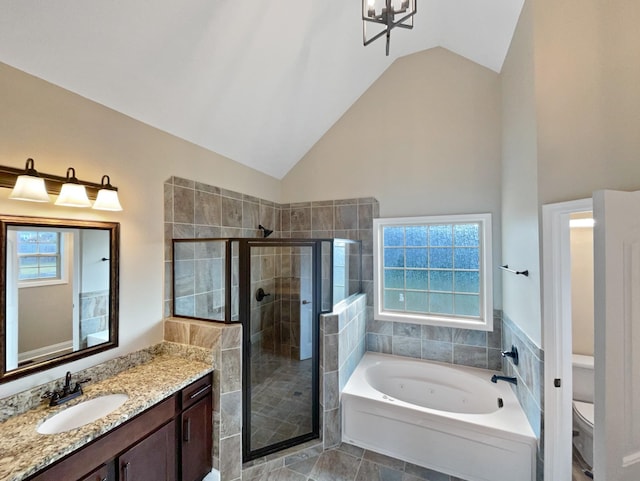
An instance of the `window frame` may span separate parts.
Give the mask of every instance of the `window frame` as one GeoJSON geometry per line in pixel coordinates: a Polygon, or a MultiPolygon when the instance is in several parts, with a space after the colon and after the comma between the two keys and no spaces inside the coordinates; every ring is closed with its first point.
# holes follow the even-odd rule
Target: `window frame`
{"type": "Polygon", "coordinates": [[[493,275],[492,252],[492,213],[481,213],[479,214],[463,214],[409,217],[377,218],[373,220],[373,257],[374,277],[373,281],[374,317],[377,320],[404,322],[427,325],[450,327],[487,331],[493,331],[493,275]],[[384,309],[384,250],[383,233],[384,227],[393,226],[423,226],[461,224],[464,223],[479,223],[479,251],[480,313],[479,318],[466,317],[451,315],[420,313],[405,311],[392,311],[384,309]]]}
{"type": "MultiPolygon", "coordinates": [[[[54,232],[58,234],[58,253],[49,257],[58,257],[58,277],[45,278],[21,279],[17,278],[17,285],[19,289],[67,284],[69,283],[69,259],[72,242],[69,231],[65,229],[32,226],[22,228],[16,229],[16,231],[39,232],[47,231],[48,232],[54,232]]],[[[22,255],[16,254],[17,258],[24,257],[29,257],[29,255],[22,255]]],[[[18,249],[16,237],[16,251],[18,249]]],[[[15,273],[19,275],[19,268],[15,273]]]]}

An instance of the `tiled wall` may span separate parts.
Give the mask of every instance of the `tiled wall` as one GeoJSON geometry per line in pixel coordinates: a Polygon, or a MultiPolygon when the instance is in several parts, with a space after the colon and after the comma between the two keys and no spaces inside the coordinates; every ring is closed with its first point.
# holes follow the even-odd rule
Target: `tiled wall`
{"type": "Polygon", "coordinates": [[[341,441],[340,393],[365,352],[366,300],[366,296],[361,294],[340,304],[334,312],[321,316],[320,324],[321,328],[321,368],[320,377],[322,381],[321,397],[320,401],[323,421],[323,444],[325,449],[337,446],[341,441]]]}
{"type": "Polygon", "coordinates": [[[542,480],[543,472],[544,449],[543,442],[543,431],[544,421],[543,416],[544,384],[544,352],[531,341],[528,336],[504,313],[503,324],[503,350],[511,350],[512,344],[518,349],[519,359],[519,365],[515,367],[511,361],[504,362],[504,372],[509,376],[516,376],[518,380],[518,385],[514,388],[520,403],[538,440],[537,461],[537,474],[538,480],[542,480]]]}
{"type": "Polygon", "coordinates": [[[109,290],[102,290],[100,291],[84,292],[80,293],[80,341],[81,347],[86,347],[87,337],[88,335],[108,329],[109,305],[109,290]]]}
{"type": "Polygon", "coordinates": [[[172,318],[164,321],[164,339],[171,342],[204,348],[212,352],[214,373],[213,378],[213,466],[220,471],[222,479],[232,481],[240,479],[242,464],[242,365],[241,344],[242,334],[241,325],[172,318]]]}
{"type": "Polygon", "coordinates": [[[370,351],[469,366],[500,371],[502,367],[501,347],[502,343],[502,321],[499,311],[494,311],[494,330],[490,332],[444,327],[437,327],[403,322],[370,320],[367,325],[367,350],[370,351]]]}

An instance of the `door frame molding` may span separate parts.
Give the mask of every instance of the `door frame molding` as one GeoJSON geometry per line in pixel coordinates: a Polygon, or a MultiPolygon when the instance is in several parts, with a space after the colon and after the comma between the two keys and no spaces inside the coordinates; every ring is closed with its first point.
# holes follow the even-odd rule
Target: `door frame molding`
{"type": "Polygon", "coordinates": [[[578,200],[542,205],[543,239],[542,254],[543,264],[543,337],[545,356],[544,381],[545,385],[544,396],[545,415],[544,442],[545,450],[544,479],[571,479],[572,439],[572,364],[571,275],[569,226],[570,214],[593,210],[593,200],[589,198],[578,200]],[[554,387],[555,379],[561,379],[561,388],[554,387]]]}

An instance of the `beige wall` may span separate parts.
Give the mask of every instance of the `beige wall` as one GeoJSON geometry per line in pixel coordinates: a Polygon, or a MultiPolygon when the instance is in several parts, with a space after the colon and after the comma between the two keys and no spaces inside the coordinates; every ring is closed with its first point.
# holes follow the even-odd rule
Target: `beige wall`
{"type": "Polygon", "coordinates": [[[501,75],[502,111],[502,261],[519,270],[529,270],[529,277],[517,276],[510,273],[503,273],[503,309],[505,314],[524,330],[533,342],[541,347],[541,309],[537,180],[538,170],[537,132],[534,79],[534,57],[533,14],[530,2],[525,2],[501,75]]]}
{"type": "Polygon", "coordinates": [[[0,164],[22,168],[27,157],[34,157],[36,170],[64,176],[67,167],[74,166],[79,179],[98,182],[103,174],[109,174],[113,184],[118,187],[124,212],[110,213],[7,200],[9,189],[0,189],[0,213],[67,218],[85,218],[121,222],[120,307],[120,345],[117,349],[0,386],[0,398],[63,375],[67,369],[74,371],[155,343],[162,339],[163,249],[163,182],[173,174],[276,201],[280,201],[280,181],[141,123],[107,108],[0,63],[0,164]]]}
{"type": "Polygon", "coordinates": [[[571,297],[573,353],[593,356],[594,352],[594,270],[593,247],[593,228],[572,228],[570,232],[571,274],[571,297]]]}
{"type": "Polygon", "coordinates": [[[19,288],[19,300],[18,305],[19,319],[18,342],[18,352],[21,353],[68,341],[71,348],[72,337],[73,315],[72,303],[73,295],[71,283],[63,284],[24,288],[19,288]]]}
{"type": "Polygon", "coordinates": [[[535,76],[538,124],[539,174],[540,204],[590,197],[593,191],[600,189],[640,190],[640,64],[640,2],[625,0],[600,1],[594,0],[570,0],[559,2],[548,0],[535,0],[535,76]]]}
{"type": "MultiPolygon", "coordinates": [[[[500,245],[500,85],[497,74],[441,48],[435,48],[398,59],[361,97],[285,177],[282,182],[283,200],[287,202],[373,196],[380,202],[380,217],[492,212],[493,216],[494,260],[499,261],[500,245]]],[[[500,308],[500,271],[494,269],[494,306],[500,308]]]]}

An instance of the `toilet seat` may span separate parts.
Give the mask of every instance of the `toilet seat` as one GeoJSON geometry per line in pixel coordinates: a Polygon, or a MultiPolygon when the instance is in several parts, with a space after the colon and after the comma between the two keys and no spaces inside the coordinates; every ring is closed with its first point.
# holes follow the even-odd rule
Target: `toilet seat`
{"type": "Polygon", "coordinates": [[[574,411],[580,419],[592,428],[594,424],[594,404],[580,401],[573,401],[573,405],[574,411]]]}

